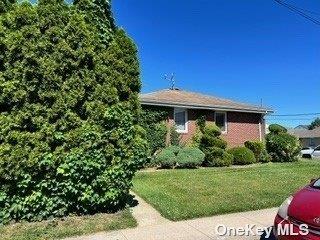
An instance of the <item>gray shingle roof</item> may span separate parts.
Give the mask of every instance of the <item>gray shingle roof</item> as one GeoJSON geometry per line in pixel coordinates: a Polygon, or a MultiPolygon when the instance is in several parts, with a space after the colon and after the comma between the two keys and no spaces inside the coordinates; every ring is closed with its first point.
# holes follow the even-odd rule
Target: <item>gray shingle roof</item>
{"type": "Polygon", "coordinates": [[[206,109],[219,110],[230,111],[253,112],[264,113],[273,112],[273,110],[269,108],[243,103],[223,98],[212,96],[202,94],[198,93],[175,89],[174,90],[168,89],[158,91],[139,95],[142,105],[155,105],[159,106],[180,107],[198,109],[206,109]]]}
{"type": "Polygon", "coordinates": [[[288,132],[294,135],[299,138],[320,138],[320,127],[318,127],[312,130],[304,129],[292,129],[288,130],[288,132]]]}

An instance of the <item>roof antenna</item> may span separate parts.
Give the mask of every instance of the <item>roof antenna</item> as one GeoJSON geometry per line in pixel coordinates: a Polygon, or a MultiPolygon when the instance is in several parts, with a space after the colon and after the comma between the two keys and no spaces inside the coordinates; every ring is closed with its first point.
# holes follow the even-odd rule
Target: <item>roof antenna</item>
{"type": "Polygon", "coordinates": [[[165,74],[165,79],[166,80],[170,81],[170,86],[171,84],[170,89],[173,90],[175,89],[175,77],[174,79],[175,76],[173,72],[171,75],[172,76],[167,76],[169,75],[165,74]]]}
{"type": "Polygon", "coordinates": [[[262,109],[263,105],[263,99],[261,97],[260,102],[260,106],[262,109]]]}

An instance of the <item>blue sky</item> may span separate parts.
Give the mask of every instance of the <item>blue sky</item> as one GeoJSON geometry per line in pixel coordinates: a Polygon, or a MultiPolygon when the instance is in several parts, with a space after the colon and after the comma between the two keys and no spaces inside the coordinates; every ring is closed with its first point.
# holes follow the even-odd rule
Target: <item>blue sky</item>
{"type": "MultiPolygon", "coordinates": [[[[274,108],[277,114],[311,113],[320,112],[319,102],[320,95],[320,27],[270,0],[184,0],[113,0],[113,9],[117,24],[125,29],[138,45],[142,73],[143,93],[169,87],[168,81],[164,80],[164,74],[174,72],[178,87],[182,89],[200,92],[256,104],[260,104],[260,99],[263,98],[263,104],[274,108]]],[[[313,17],[320,18],[320,0],[286,0],[300,7],[319,13],[313,17]]],[[[277,117],[275,121],[288,126],[309,123],[314,116],[301,116],[297,117],[277,117]]]]}

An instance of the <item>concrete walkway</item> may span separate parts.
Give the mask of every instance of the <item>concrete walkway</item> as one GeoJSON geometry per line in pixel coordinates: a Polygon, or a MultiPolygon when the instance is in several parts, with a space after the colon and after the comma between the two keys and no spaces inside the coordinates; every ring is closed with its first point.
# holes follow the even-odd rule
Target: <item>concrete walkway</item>
{"type": "Polygon", "coordinates": [[[222,237],[217,235],[216,230],[217,225],[224,225],[231,228],[245,227],[248,223],[256,226],[254,227],[269,227],[273,225],[273,220],[277,212],[277,208],[231,214],[195,219],[176,222],[169,221],[161,216],[161,215],[142,199],[136,196],[135,199],[138,200],[139,204],[132,208],[132,214],[137,219],[138,227],[131,229],[126,229],[109,232],[103,232],[92,235],[69,238],[65,240],[206,240],[215,239],[219,240],[228,239],[245,239],[256,240],[260,239],[260,236],[226,236],[222,237]]]}

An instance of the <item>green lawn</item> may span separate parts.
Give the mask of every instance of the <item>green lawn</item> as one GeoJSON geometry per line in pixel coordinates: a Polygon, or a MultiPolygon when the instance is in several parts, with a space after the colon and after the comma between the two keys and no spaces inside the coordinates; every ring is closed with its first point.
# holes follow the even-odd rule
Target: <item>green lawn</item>
{"type": "Polygon", "coordinates": [[[78,235],[90,234],[95,232],[112,230],[133,227],[137,226],[136,220],[132,216],[128,209],[123,211],[115,214],[98,214],[90,216],[72,217],[67,217],[64,221],[60,220],[56,220],[46,221],[34,223],[23,223],[13,224],[5,226],[0,227],[0,240],[45,240],[58,239],[78,235]]]}
{"type": "Polygon", "coordinates": [[[279,206],[289,195],[293,193],[301,187],[309,183],[312,178],[320,177],[320,161],[303,160],[295,163],[271,163],[260,165],[251,166],[244,168],[212,168],[188,170],[167,170],[152,172],[139,172],[134,180],[134,191],[152,205],[165,217],[172,220],[179,220],[205,216],[209,216],[233,212],[239,212],[249,210],[254,210],[279,206]]]}

